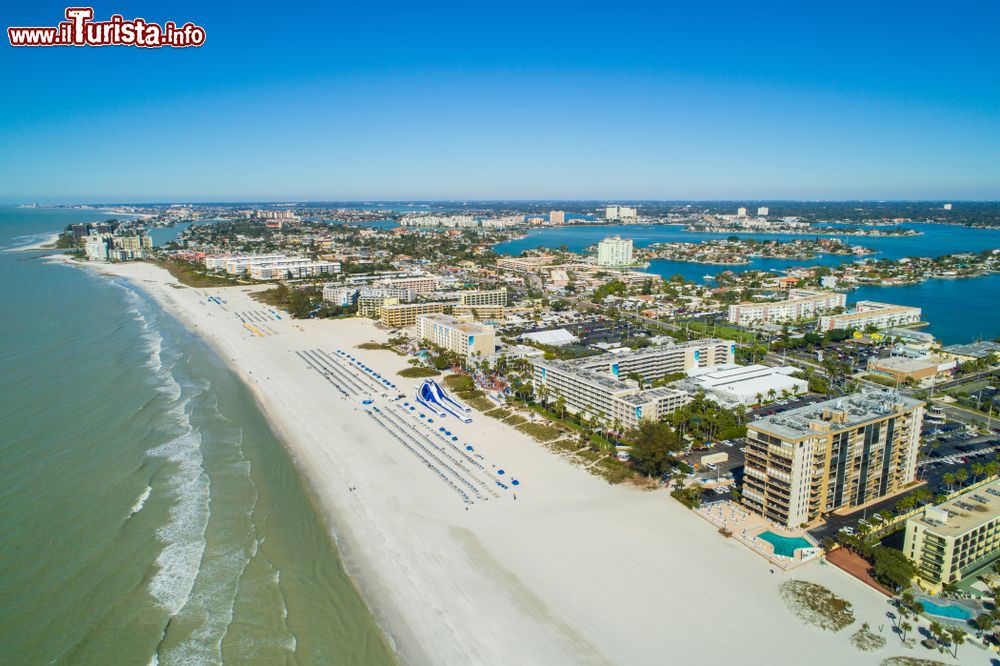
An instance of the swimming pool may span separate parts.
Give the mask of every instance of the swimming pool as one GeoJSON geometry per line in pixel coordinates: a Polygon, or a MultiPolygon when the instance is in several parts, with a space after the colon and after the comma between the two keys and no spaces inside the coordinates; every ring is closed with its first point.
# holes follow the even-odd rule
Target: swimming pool
{"type": "Polygon", "coordinates": [[[973,616],[973,612],[964,606],[955,604],[941,605],[925,598],[920,600],[926,614],[960,620],[970,620],[973,616]]]}
{"type": "Polygon", "coordinates": [[[814,545],[803,537],[787,537],[776,534],[770,531],[765,531],[757,536],[773,545],[775,554],[787,557],[793,557],[796,550],[802,548],[810,548],[814,545]]]}

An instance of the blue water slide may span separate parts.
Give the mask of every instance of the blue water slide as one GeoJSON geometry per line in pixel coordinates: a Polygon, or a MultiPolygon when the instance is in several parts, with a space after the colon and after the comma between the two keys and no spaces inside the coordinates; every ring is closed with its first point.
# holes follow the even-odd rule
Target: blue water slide
{"type": "Polygon", "coordinates": [[[431,380],[425,380],[418,389],[417,394],[417,399],[421,404],[432,405],[431,409],[440,410],[444,410],[444,412],[438,412],[441,417],[445,416],[449,414],[466,423],[472,423],[471,419],[455,402],[448,399],[443,394],[437,384],[431,380]]]}
{"type": "Polygon", "coordinates": [[[449,404],[455,408],[467,413],[472,411],[470,407],[453,398],[444,392],[440,385],[433,380],[426,380],[430,385],[430,387],[439,401],[446,404],[449,404]]]}

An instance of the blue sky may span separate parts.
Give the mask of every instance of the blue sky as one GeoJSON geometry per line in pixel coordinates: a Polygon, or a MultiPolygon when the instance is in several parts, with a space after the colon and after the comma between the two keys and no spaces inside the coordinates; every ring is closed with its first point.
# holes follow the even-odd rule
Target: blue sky
{"type": "MultiPolygon", "coordinates": [[[[94,4],[98,20],[116,13],[160,23],[191,21],[206,28],[207,43],[199,49],[72,48],[20,49],[0,45],[0,79],[7,94],[0,108],[0,201],[172,201],[475,198],[835,199],[841,198],[1000,199],[1000,58],[996,51],[1000,3],[982,2],[724,2],[282,3],[125,2],[94,4]]],[[[4,26],[56,25],[66,5],[19,1],[5,5],[4,26]]]]}

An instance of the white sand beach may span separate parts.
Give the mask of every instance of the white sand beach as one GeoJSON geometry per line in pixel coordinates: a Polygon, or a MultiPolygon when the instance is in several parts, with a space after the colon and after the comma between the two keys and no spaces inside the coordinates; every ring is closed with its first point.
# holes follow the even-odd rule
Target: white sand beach
{"type": "MultiPolygon", "coordinates": [[[[303,321],[268,316],[269,308],[249,298],[247,288],[199,289],[179,285],[165,270],[143,263],[96,266],[100,271],[128,278],[214,347],[252,389],[310,487],[339,544],[347,567],[405,664],[764,664],[875,664],[893,655],[951,658],[902,648],[890,629],[885,598],[831,566],[812,562],[786,575],[736,541],[722,538],[713,526],[673,500],[667,492],[612,485],[567,462],[509,426],[474,413],[471,425],[450,417],[434,421],[473,446],[484,469],[469,475],[485,500],[464,503],[460,495],[366,413],[360,396],[347,397],[295,352],[323,349],[333,359],[341,348],[394,382],[409,399],[420,380],[398,378],[406,360],[392,352],[359,350],[356,344],[388,337],[367,320],[303,321]],[[777,588],[790,577],[818,582],[853,603],[857,623],[836,635],[807,626],[787,610],[777,588]],[[848,640],[864,620],[888,639],[887,647],[875,653],[859,653],[848,640]],[[494,486],[497,478],[519,480],[516,493],[494,486]],[[263,320],[249,320],[250,330],[236,314],[260,312],[263,320]]],[[[382,411],[401,410],[399,404],[373,390],[370,397],[382,411]]],[[[958,655],[975,663],[989,663],[986,654],[968,645],[958,655]]],[[[415,433],[421,430],[413,416],[393,416],[415,433]]],[[[469,465],[456,448],[448,454],[469,465]]]]}

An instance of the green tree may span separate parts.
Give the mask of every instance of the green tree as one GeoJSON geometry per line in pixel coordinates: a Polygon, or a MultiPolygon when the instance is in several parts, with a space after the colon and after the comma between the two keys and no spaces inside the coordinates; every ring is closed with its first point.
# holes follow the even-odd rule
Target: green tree
{"type": "Polygon", "coordinates": [[[968,471],[964,468],[959,468],[955,473],[955,479],[960,485],[964,485],[967,480],[969,476],[968,471]]]}
{"type": "Polygon", "coordinates": [[[910,583],[917,572],[917,565],[900,551],[890,548],[881,547],[872,549],[874,575],[876,579],[895,590],[906,588],[910,583]]]}
{"type": "Polygon", "coordinates": [[[302,290],[295,289],[291,293],[288,300],[288,309],[293,318],[307,318],[312,311],[313,307],[312,301],[307,293],[302,290]]]}
{"type": "Polygon", "coordinates": [[[905,644],[907,633],[913,629],[913,625],[904,619],[899,625],[899,627],[901,634],[901,639],[905,644]]]}
{"type": "Polygon", "coordinates": [[[964,643],[966,639],[966,633],[961,627],[951,627],[947,629],[947,634],[950,639],[952,646],[952,653],[954,658],[957,658],[958,647],[964,643]]]}
{"type": "Polygon", "coordinates": [[[633,443],[630,452],[630,458],[634,463],[636,468],[640,473],[650,477],[660,477],[672,466],[674,459],[672,454],[682,449],[684,444],[680,436],[666,423],[654,421],[643,421],[633,436],[633,443]]]}

